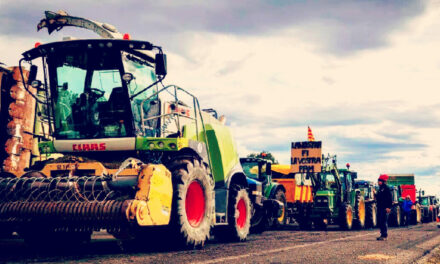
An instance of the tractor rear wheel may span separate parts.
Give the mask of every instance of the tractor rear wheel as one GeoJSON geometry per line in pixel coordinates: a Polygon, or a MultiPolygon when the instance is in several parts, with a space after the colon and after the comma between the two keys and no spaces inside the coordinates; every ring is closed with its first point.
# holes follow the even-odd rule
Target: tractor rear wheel
{"type": "Polygon", "coordinates": [[[274,217],[274,218],[272,221],[272,227],[275,228],[279,228],[280,226],[284,226],[286,223],[286,213],[287,203],[285,195],[285,192],[281,189],[279,189],[276,193],[274,198],[283,204],[283,208],[282,215],[279,217],[278,218],[274,217]]]}
{"type": "Polygon", "coordinates": [[[170,227],[173,235],[173,239],[179,244],[189,248],[199,246],[203,246],[205,242],[209,237],[214,215],[214,210],[213,183],[207,168],[202,162],[197,159],[182,158],[174,160],[169,167],[172,171],[173,183],[173,197],[171,219],[170,227]]]}
{"type": "Polygon", "coordinates": [[[368,203],[366,207],[366,221],[365,223],[367,228],[373,228],[377,226],[377,208],[375,203],[371,202],[372,203],[368,203]]]}
{"type": "Polygon", "coordinates": [[[244,187],[237,185],[230,187],[230,192],[228,202],[228,225],[224,228],[219,228],[215,234],[218,239],[222,241],[245,241],[247,237],[250,232],[251,208],[251,202],[247,191],[244,187]]]}
{"type": "Polygon", "coordinates": [[[356,200],[355,211],[355,217],[356,215],[355,224],[356,228],[361,229],[365,228],[366,210],[365,202],[363,197],[362,196],[358,196],[356,200]]]}
{"type": "Polygon", "coordinates": [[[392,208],[390,223],[392,226],[399,227],[401,222],[401,216],[400,207],[401,206],[397,205],[392,208]]]}
{"type": "Polygon", "coordinates": [[[422,214],[420,204],[416,204],[416,215],[415,220],[416,218],[416,224],[421,223],[422,223],[422,214]]]}
{"type": "Polygon", "coordinates": [[[346,230],[350,230],[352,229],[353,221],[353,210],[350,204],[344,204],[341,209],[340,213],[340,217],[339,224],[342,229],[346,230]]]}

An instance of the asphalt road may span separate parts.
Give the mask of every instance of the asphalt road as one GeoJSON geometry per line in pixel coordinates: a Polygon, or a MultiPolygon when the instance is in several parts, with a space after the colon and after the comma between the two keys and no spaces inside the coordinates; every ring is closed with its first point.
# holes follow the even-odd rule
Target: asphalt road
{"type": "Polygon", "coordinates": [[[49,248],[42,251],[37,251],[25,245],[22,239],[8,239],[0,240],[0,263],[7,262],[56,262],[99,263],[202,263],[206,264],[211,263],[385,263],[414,263],[440,244],[440,229],[432,223],[402,228],[390,229],[388,241],[375,241],[379,230],[343,231],[331,227],[326,231],[300,231],[294,226],[290,226],[282,230],[267,231],[259,235],[251,235],[245,243],[219,243],[214,240],[205,245],[204,249],[192,250],[171,250],[166,247],[126,252],[122,251],[115,239],[103,232],[95,234],[91,243],[80,246],[53,250],[49,248]]]}

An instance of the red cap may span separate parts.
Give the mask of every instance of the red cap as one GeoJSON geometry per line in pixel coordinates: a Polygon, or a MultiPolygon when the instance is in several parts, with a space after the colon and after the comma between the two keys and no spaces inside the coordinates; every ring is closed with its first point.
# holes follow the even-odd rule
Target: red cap
{"type": "Polygon", "coordinates": [[[378,180],[381,180],[385,182],[389,179],[387,178],[389,178],[387,174],[381,174],[378,180]]]}

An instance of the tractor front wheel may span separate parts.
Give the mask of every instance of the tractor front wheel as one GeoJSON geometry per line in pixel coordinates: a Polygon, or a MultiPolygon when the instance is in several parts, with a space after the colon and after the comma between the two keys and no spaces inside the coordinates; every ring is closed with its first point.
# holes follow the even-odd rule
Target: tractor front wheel
{"type": "Polygon", "coordinates": [[[286,224],[286,213],[287,203],[285,195],[285,192],[281,189],[279,189],[276,193],[274,198],[283,204],[283,210],[281,216],[277,217],[274,217],[273,221],[272,222],[272,226],[273,228],[277,228],[286,224]]]}
{"type": "Polygon", "coordinates": [[[366,207],[366,227],[369,228],[373,228],[377,226],[377,208],[375,203],[371,202],[372,203],[368,203],[366,207]]]}
{"type": "Polygon", "coordinates": [[[353,210],[351,206],[352,205],[344,204],[342,208],[341,207],[340,220],[340,225],[341,229],[347,230],[351,230],[352,229],[353,221],[353,210]]]}
{"type": "Polygon", "coordinates": [[[355,210],[356,216],[356,221],[355,221],[357,229],[361,229],[365,228],[366,210],[365,202],[363,197],[362,196],[358,196],[356,202],[355,210]]]}
{"type": "Polygon", "coordinates": [[[247,237],[250,232],[251,208],[251,202],[248,193],[244,187],[237,185],[233,185],[235,186],[231,186],[230,191],[228,203],[228,224],[225,228],[221,228],[217,230],[216,235],[219,240],[224,241],[245,241],[247,237]]]}
{"type": "Polygon", "coordinates": [[[205,242],[209,237],[214,215],[214,207],[213,184],[207,168],[202,162],[194,158],[195,159],[177,159],[169,166],[172,172],[174,193],[173,194],[172,210],[170,227],[175,238],[179,245],[190,247],[203,246],[205,242]]]}

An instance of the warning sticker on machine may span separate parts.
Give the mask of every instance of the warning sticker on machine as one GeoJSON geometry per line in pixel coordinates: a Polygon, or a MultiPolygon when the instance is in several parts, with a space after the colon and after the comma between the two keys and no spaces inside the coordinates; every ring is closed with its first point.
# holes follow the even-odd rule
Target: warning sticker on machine
{"type": "Polygon", "coordinates": [[[321,172],[322,164],[322,141],[307,141],[305,142],[292,142],[291,153],[291,165],[292,173],[312,173],[321,172]]]}

